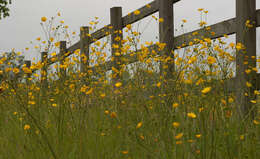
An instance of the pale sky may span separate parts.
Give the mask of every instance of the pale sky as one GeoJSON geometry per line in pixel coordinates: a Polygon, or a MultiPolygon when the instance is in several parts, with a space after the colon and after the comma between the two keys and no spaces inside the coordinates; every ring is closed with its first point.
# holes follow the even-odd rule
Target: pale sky
{"type": "MultiPolygon", "coordinates": [[[[95,16],[100,18],[99,28],[106,24],[109,24],[110,20],[110,8],[116,6],[121,6],[123,9],[123,16],[130,12],[139,8],[152,1],[153,0],[13,0],[13,4],[9,7],[11,8],[10,17],[0,20],[0,52],[10,51],[13,47],[17,51],[23,51],[27,60],[37,56],[39,54],[32,50],[26,52],[24,48],[28,47],[33,48],[29,41],[34,41],[38,37],[43,37],[43,33],[40,24],[41,16],[51,17],[56,15],[59,10],[61,12],[62,18],[69,27],[70,32],[75,31],[78,35],[80,27],[88,24],[95,16]]],[[[174,5],[175,28],[179,29],[181,24],[181,20],[185,19],[188,21],[185,27],[185,31],[190,31],[198,29],[198,23],[200,20],[200,15],[197,9],[200,8],[204,8],[209,11],[207,19],[208,25],[212,24],[235,17],[235,0],[182,0],[174,5]]],[[[153,20],[145,30],[142,36],[144,40],[154,40],[158,33],[158,26],[153,20]]],[[[141,26],[141,31],[146,25],[151,18],[151,16],[140,22],[141,26]]],[[[260,30],[258,27],[257,31],[258,39],[258,46],[260,46],[260,30]]],[[[260,9],[260,0],[256,0],[257,4],[257,9],[260,9]]]]}

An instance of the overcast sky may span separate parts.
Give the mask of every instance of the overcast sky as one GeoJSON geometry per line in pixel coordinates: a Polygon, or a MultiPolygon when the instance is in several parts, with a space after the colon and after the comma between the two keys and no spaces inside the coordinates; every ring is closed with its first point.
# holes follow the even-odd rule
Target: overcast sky
{"type": "MultiPolygon", "coordinates": [[[[16,51],[20,51],[24,52],[27,59],[37,56],[33,50],[26,52],[25,47],[32,47],[29,41],[34,41],[38,37],[44,37],[40,25],[40,20],[42,16],[50,17],[56,15],[59,10],[65,23],[65,24],[69,26],[69,30],[78,33],[80,26],[88,25],[89,22],[96,16],[100,18],[99,28],[110,22],[109,16],[110,8],[116,6],[121,6],[123,9],[123,15],[135,10],[152,1],[153,0],[13,0],[13,4],[10,6],[11,12],[10,11],[11,16],[0,21],[0,52],[9,51],[14,47],[16,51]]],[[[198,23],[200,20],[200,15],[197,9],[200,8],[204,8],[209,11],[207,20],[208,24],[212,24],[235,17],[235,0],[182,0],[174,5],[175,13],[175,28],[180,29],[181,19],[185,19],[188,21],[185,27],[185,31],[191,31],[198,28],[198,23]]],[[[154,40],[158,32],[158,27],[155,22],[150,22],[148,27],[144,32],[142,36],[144,40],[154,40]]],[[[140,22],[144,28],[149,21],[150,16],[144,20],[140,22]]],[[[257,4],[257,9],[260,9],[260,0],[256,0],[257,4]]],[[[260,39],[260,30],[258,27],[258,39],[260,39]]],[[[258,40],[258,45],[260,45],[260,40],[258,40]]]]}

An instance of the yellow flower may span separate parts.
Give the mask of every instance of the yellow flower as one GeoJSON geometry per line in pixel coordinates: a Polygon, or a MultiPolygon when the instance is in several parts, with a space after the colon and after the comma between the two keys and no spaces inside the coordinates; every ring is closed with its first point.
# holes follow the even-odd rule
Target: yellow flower
{"type": "Polygon", "coordinates": [[[246,82],[246,86],[248,87],[252,87],[252,84],[248,82],[246,82]]]}
{"type": "Polygon", "coordinates": [[[201,27],[207,24],[205,21],[201,21],[199,24],[200,28],[201,27]]]}
{"type": "Polygon", "coordinates": [[[159,23],[165,22],[164,21],[164,19],[163,18],[159,18],[159,23]]]}
{"type": "Polygon", "coordinates": [[[142,122],[139,122],[136,127],[137,129],[141,127],[142,126],[142,122]]]}
{"type": "Polygon", "coordinates": [[[136,15],[139,15],[141,13],[139,12],[141,11],[138,10],[134,11],[135,16],[136,15]]]}
{"type": "Polygon", "coordinates": [[[91,88],[86,92],[84,93],[87,95],[88,95],[92,93],[93,92],[93,88],[91,88]]]}
{"type": "Polygon", "coordinates": [[[260,95],[260,92],[256,90],[254,92],[255,95],[260,95]]]}
{"type": "Polygon", "coordinates": [[[14,68],[13,71],[15,74],[19,73],[19,69],[18,68],[14,68]]]}
{"type": "Polygon", "coordinates": [[[185,23],[188,21],[186,19],[182,19],[182,22],[185,23]]]}
{"type": "Polygon", "coordinates": [[[174,103],[171,105],[175,108],[176,108],[180,105],[178,103],[174,103]]]}
{"type": "Polygon", "coordinates": [[[200,12],[204,10],[203,8],[199,8],[198,11],[200,12]]]}
{"type": "Polygon", "coordinates": [[[190,113],[189,113],[186,115],[190,118],[194,118],[192,119],[196,118],[196,114],[192,112],[190,113]]]}
{"type": "Polygon", "coordinates": [[[236,45],[236,49],[239,51],[240,50],[245,49],[245,48],[242,43],[237,43],[236,45]]]}
{"type": "Polygon", "coordinates": [[[111,112],[110,116],[112,117],[110,118],[116,118],[117,116],[116,112],[111,112]]]}
{"type": "Polygon", "coordinates": [[[245,24],[246,26],[246,27],[251,28],[254,27],[252,26],[254,25],[250,24],[250,20],[247,20],[245,24]]]}
{"type": "Polygon", "coordinates": [[[120,56],[121,55],[120,52],[116,52],[115,55],[116,56],[120,56]]]}
{"type": "Polygon", "coordinates": [[[49,40],[52,42],[54,41],[54,38],[52,37],[51,36],[49,40]]]}
{"type": "Polygon", "coordinates": [[[248,74],[252,71],[250,69],[246,69],[245,72],[247,74],[248,74]]]}
{"type": "Polygon", "coordinates": [[[151,8],[151,5],[149,4],[146,5],[147,8],[151,8]]]}
{"type": "Polygon", "coordinates": [[[182,144],[182,141],[176,141],[177,146],[178,145],[182,144]]]}
{"type": "Polygon", "coordinates": [[[107,94],[104,93],[100,94],[100,97],[104,98],[106,95],[107,94]]]}
{"type": "Polygon", "coordinates": [[[107,115],[110,113],[108,112],[110,111],[106,110],[103,112],[107,115]]]}
{"type": "Polygon", "coordinates": [[[210,55],[207,59],[208,64],[212,64],[216,63],[216,58],[211,56],[210,55]]]}
{"type": "Polygon", "coordinates": [[[35,101],[28,101],[28,104],[33,105],[35,104],[35,101]]]}
{"type": "Polygon", "coordinates": [[[131,30],[132,27],[131,24],[129,24],[125,26],[128,28],[126,29],[131,30]]]}
{"type": "Polygon", "coordinates": [[[234,48],[235,45],[232,41],[229,45],[229,47],[234,48]]]}
{"type": "Polygon", "coordinates": [[[23,67],[22,69],[25,73],[30,74],[32,73],[31,69],[27,67],[23,67]]]}
{"type": "Polygon", "coordinates": [[[175,138],[175,139],[179,139],[182,138],[183,134],[184,133],[180,133],[176,135],[175,138]]]}
{"type": "Polygon", "coordinates": [[[46,22],[47,20],[47,18],[46,17],[42,17],[41,20],[42,22],[46,22]]]}
{"type": "Polygon", "coordinates": [[[121,87],[122,85],[122,83],[120,82],[118,82],[114,85],[117,87],[121,87]]]}
{"type": "Polygon", "coordinates": [[[229,97],[228,101],[229,103],[233,103],[234,101],[235,100],[231,97],[229,97]]]}
{"type": "Polygon", "coordinates": [[[180,126],[180,123],[177,122],[173,122],[172,125],[174,125],[172,126],[176,128],[180,126]]]}
{"type": "Polygon", "coordinates": [[[205,88],[201,91],[203,94],[205,94],[211,91],[211,87],[207,87],[205,88]]]}
{"type": "Polygon", "coordinates": [[[196,138],[200,138],[201,136],[201,134],[197,134],[196,136],[195,134],[196,138]]]}
{"type": "Polygon", "coordinates": [[[257,125],[259,125],[260,123],[259,121],[255,120],[253,120],[253,123],[257,125]]]}
{"type": "Polygon", "coordinates": [[[55,103],[52,104],[53,107],[57,107],[57,104],[55,103]]]}
{"type": "Polygon", "coordinates": [[[119,47],[119,45],[115,44],[114,45],[113,43],[112,48],[118,49],[119,47]]]}
{"type": "Polygon", "coordinates": [[[128,153],[127,149],[126,151],[122,151],[122,154],[128,154],[128,153]]]}
{"type": "Polygon", "coordinates": [[[26,124],[25,126],[24,124],[24,130],[29,130],[30,129],[30,125],[26,124]]]}
{"type": "Polygon", "coordinates": [[[162,86],[161,85],[161,82],[159,82],[155,85],[158,87],[162,86]]]}
{"type": "Polygon", "coordinates": [[[55,45],[57,47],[61,46],[60,45],[60,42],[56,42],[55,45]]]}

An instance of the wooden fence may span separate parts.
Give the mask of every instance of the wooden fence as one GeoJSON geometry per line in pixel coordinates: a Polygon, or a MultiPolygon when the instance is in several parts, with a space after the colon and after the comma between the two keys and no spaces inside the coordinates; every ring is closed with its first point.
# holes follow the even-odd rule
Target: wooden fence
{"type": "MultiPolygon", "coordinates": [[[[119,36],[122,40],[123,34],[119,32],[129,24],[134,23],[154,13],[159,12],[159,18],[163,18],[163,22],[159,24],[159,41],[166,44],[166,49],[169,51],[164,51],[164,53],[168,53],[167,56],[174,56],[169,52],[180,47],[186,47],[182,44],[188,44],[193,41],[194,38],[200,38],[205,29],[200,29],[174,37],[174,16],[173,5],[181,0],[154,0],[154,1],[138,9],[141,13],[137,15],[132,12],[122,17],[122,7],[114,7],[110,9],[110,14],[111,18],[109,24],[89,35],[92,36],[86,36],[89,32],[89,27],[85,26],[80,28],[80,40],[73,45],[67,48],[66,46],[66,42],[62,41],[60,43],[60,53],[53,57],[47,58],[46,53],[43,53],[42,60],[46,62],[47,66],[63,60],[65,58],[73,54],[78,49],[80,49],[81,57],[87,58],[86,62],[81,58],[81,71],[85,72],[89,69],[95,71],[96,66],[90,67],[89,64],[89,60],[90,44],[94,43],[95,41],[107,36],[112,35],[111,45],[116,44],[120,45],[120,43],[114,39],[119,36]],[[194,36],[193,32],[198,32],[198,37],[194,36]]],[[[246,69],[256,67],[256,28],[260,26],[260,10],[256,10],[256,0],[236,0],[236,17],[210,26],[211,32],[215,32],[215,34],[207,35],[209,38],[214,39],[227,35],[236,34],[236,41],[245,45],[247,54],[245,54],[240,51],[237,52],[236,61],[236,77],[227,81],[226,82],[229,87],[235,88],[236,96],[238,103],[238,107],[241,113],[244,114],[249,112],[252,106],[250,101],[254,97],[243,95],[246,93],[253,94],[254,89],[260,89],[260,75],[255,72],[248,75],[245,72],[246,69]],[[253,88],[250,88],[250,93],[245,88],[246,80],[253,84],[253,88]],[[245,24],[248,19],[253,24],[252,28],[248,29],[245,24]],[[248,30],[246,34],[244,34],[246,29],[248,30]],[[248,64],[243,63],[247,60],[248,64]]],[[[117,50],[112,47],[112,55],[113,61],[108,61],[98,66],[106,70],[111,70],[112,66],[116,68],[118,67],[117,63],[120,59],[115,54],[117,50]]],[[[139,61],[136,54],[134,56],[124,55],[123,58],[127,60],[127,64],[139,61]]],[[[168,69],[166,71],[169,75],[173,73],[175,68],[174,63],[169,65],[168,69]]],[[[157,45],[153,45],[148,48],[153,50],[157,45]]]]}

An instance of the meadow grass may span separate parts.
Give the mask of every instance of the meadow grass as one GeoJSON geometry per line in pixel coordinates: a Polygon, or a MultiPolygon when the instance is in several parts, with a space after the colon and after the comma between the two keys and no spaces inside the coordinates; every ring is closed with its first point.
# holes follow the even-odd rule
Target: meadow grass
{"type": "MultiPolygon", "coordinates": [[[[67,59],[61,69],[67,68],[67,76],[61,75],[59,70],[56,74],[49,75],[47,87],[41,80],[37,80],[38,75],[34,74],[25,81],[9,81],[7,76],[1,83],[0,106],[0,158],[7,159],[29,159],[33,158],[42,159],[88,159],[114,159],[118,158],[137,159],[171,159],[175,158],[192,159],[220,159],[224,158],[235,159],[257,159],[260,155],[260,119],[257,111],[255,118],[239,116],[234,93],[226,89],[225,81],[233,76],[234,51],[242,48],[232,43],[228,44],[220,39],[213,41],[205,38],[194,40],[197,45],[190,46],[179,52],[175,52],[175,61],[167,57],[158,57],[158,53],[164,50],[164,44],[156,43],[161,50],[148,50],[145,44],[138,56],[141,63],[133,65],[134,71],[122,65],[119,70],[114,67],[112,77],[106,76],[104,70],[90,71],[84,74],[73,70],[72,66],[77,64],[77,59],[67,59]],[[163,69],[174,62],[177,70],[167,79],[163,71],[158,72],[158,61],[160,61],[163,69]],[[122,79],[113,82],[114,73],[122,79]],[[60,78],[51,78],[55,75],[60,78]]],[[[102,49],[103,45],[98,42],[91,49],[98,59],[104,62],[105,53],[102,49]]],[[[135,39],[129,35],[124,42],[122,54],[129,53],[135,39]]],[[[133,37],[139,34],[131,30],[131,26],[126,27],[133,37]]],[[[259,106],[259,101],[252,99],[255,109],[259,106]]],[[[19,72],[11,67],[7,72],[19,72]]],[[[31,67],[42,67],[41,62],[31,67]]],[[[23,72],[30,72],[29,68],[24,67],[23,72]]],[[[257,89],[253,94],[260,95],[257,89]]],[[[254,73],[253,69],[247,73],[254,73]]],[[[251,87],[250,83],[246,86],[251,87]]]]}

